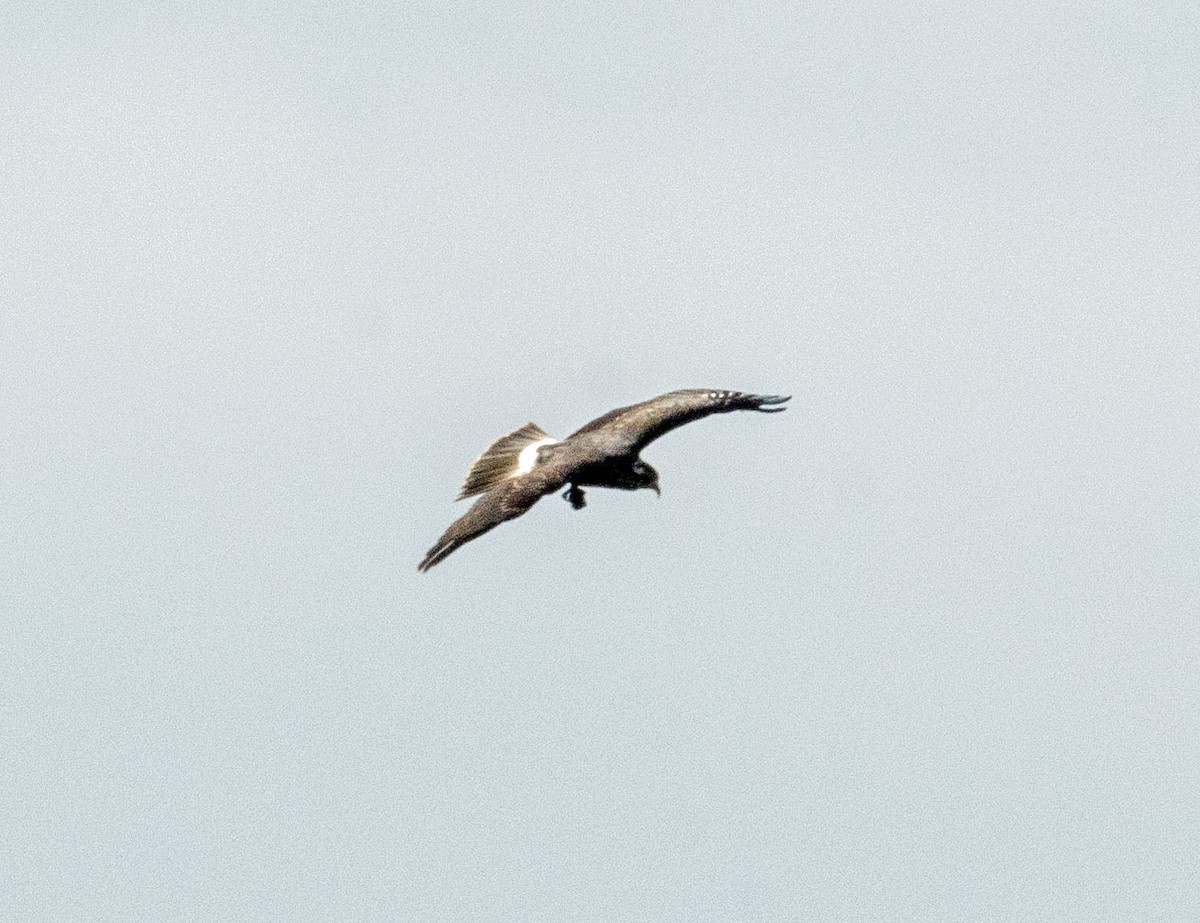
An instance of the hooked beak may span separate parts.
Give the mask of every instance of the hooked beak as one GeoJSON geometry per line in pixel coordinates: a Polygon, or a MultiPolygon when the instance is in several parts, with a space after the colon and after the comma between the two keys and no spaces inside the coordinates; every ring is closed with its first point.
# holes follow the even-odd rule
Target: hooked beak
{"type": "Polygon", "coordinates": [[[661,492],[657,483],[651,486],[654,491],[659,498],[661,498],[661,492]]]}

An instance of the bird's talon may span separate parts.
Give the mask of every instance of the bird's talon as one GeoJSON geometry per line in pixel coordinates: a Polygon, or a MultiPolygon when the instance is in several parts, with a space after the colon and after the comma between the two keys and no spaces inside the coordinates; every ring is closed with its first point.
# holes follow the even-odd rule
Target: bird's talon
{"type": "Polygon", "coordinates": [[[583,490],[573,484],[569,489],[562,494],[562,497],[568,501],[575,510],[580,510],[586,506],[585,494],[583,490]]]}

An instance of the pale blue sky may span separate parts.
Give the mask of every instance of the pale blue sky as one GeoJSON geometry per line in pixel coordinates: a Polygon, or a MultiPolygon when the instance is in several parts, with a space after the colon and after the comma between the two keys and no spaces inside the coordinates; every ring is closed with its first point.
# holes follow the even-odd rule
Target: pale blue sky
{"type": "Polygon", "coordinates": [[[0,406],[4,512],[0,561],[0,918],[10,920],[637,920],[1188,921],[1200,918],[1200,488],[1200,317],[1200,18],[1193,4],[741,6],[602,4],[575,11],[526,5],[90,4],[0,8],[0,406]],[[450,502],[477,452],[528,419],[559,437],[607,409],[681,386],[793,393],[788,414],[720,417],[671,434],[647,450],[664,495],[594,491],[581,513],[554,498],[418,576],[421,554],[464,507],[450,502]]]}

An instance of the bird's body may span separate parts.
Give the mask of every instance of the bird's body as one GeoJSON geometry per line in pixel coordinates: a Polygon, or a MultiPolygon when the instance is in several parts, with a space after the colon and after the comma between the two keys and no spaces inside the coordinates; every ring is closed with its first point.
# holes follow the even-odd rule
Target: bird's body
{"type": "Polygon", "coordinates": [[[689,389],[668,393],[647,401],[613,410],[594,420],[559,442],[531,423],[495,441],[472,466],[459,498],[483,494],[471,509],[450,526],[418,566],[422,572],[434,566],[460,546],[508,520],[520,516],[542,497],[570,485],[564,496],[576,510],[585,506],[583,487],[605,487],[629,490],[644,488],[658,490],[657,472],[638,457],[642,448],[660,436],[680,426],[709,415],[740,410],[779,412],[789,397],[755,395],[731,391],[689,389]]]}

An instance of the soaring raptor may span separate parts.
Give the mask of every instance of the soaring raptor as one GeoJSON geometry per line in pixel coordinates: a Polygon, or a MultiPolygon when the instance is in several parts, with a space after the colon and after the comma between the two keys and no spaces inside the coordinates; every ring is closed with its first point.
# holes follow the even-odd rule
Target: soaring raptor
{"type": "Polygon", "coordinates": [[[577,510],[585,506],[584,486],[606,487],[629,490],[647,488],[659,492],[657,471],[638,457],[641,450],[652,441],[677,427],[712,414],[743,410],[779,413],[790,396],[758,395],[723,390],[691,389],[674,391],[638,404],[612,410],[581,428],[560,442],[553,439],[532,422],[495,441],[472,465],[458,499],[484,494],[467,513],[452,524],[420,562],[418,569],[424,573],[466,543],[504,522],[522,515],[542,497],[569,485],[563,496],[577,510]]]}

